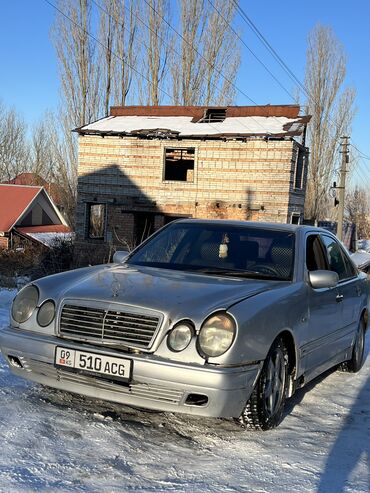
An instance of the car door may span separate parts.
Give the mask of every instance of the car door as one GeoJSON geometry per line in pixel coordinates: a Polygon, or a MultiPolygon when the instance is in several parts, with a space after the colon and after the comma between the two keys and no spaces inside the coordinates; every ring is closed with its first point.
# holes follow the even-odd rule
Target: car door
{"type": "Polygon", "coordinates": [[[338,292],[338,301],[341,307],[341,313],[340,322],[336,336],[333,340],[333,344],[338,351],[347,349],[351,344],[354,333],[357,329],[362,300],[362,287],[358,278],[358,274],[344,249],[337,239],[322,233],[321,238],[326,249],[328,257],[329,269],[335,271],[339,275],[338,292]]]}
{"type": "MultiPolygon", "coordinates": [[[[333,355],[332,341],[337,337],[336,332],[340,323],[342,308],[338,298],[339,294],[337,287],[325,288],[313,288],[307,281],[307,295],[308,311],[307,330],[300,349],[303,369],[305,373],[310,373],[315,372],[319,374],[333,355]]],[[[326,250],[320,238],[320,234],[308,234],[306,238],[306,266],[308,273],[317,270],[329,270],[326,250]]]]}

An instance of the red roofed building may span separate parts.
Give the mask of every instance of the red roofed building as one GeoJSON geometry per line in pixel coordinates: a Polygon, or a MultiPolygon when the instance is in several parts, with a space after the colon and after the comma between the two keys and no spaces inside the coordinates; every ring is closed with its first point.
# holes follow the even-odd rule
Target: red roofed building
{"type": "Polygon", "coordinates": [[[62,210],[61,205],[61,197],[60,188],[57,184],[48,182],[40,176],[34,173],[25,172],[18,175],[10,181],[2,183],[17,185],[35,186],[44,187],[47,192],[52,199],[54,203],[58,208],[60,210],[62,210]]]}
{"type": "Polygon", "coordinates": [[[0,184],[0,248],[8,249],[13,247],[16,238],[26,239],[32,242],[37,242],[44,245],[50,245],[52,239],[61,234],[65,234],[71,232],[65,220],[52,200],[46,191],[42,186],[31,186],[8,184],[0,184]]]}

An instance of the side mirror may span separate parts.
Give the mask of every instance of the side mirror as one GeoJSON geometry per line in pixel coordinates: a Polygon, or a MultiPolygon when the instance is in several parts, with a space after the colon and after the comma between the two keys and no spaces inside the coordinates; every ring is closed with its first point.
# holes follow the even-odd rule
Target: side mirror
{"type": "Polygon", "coordinates": [[[113,263],[121,263],[128,257],[129,253],[129,252],[121,250],[122,251],[116,251],[113,256],[113,263]]]}
{"type": "Polygon", "coordinates": [[[333,288],[338,284],[339,280],[338,274],[336,272],[325,270],[318,270],[309,272],[309,281],[313,289],[326,288],[333,288]]]}

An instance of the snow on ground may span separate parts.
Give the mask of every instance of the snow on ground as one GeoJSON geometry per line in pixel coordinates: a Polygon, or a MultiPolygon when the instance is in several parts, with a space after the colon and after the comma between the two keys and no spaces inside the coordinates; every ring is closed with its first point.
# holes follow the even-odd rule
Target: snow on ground
{"type": "MultiPolygon", "coordinates": [[[[288,403],[286,416],[279,428],[270,432],[246,432],[236,427],[231,421],[195,418],[172,414],[145,412],[85,398],[29,383],[11,375],[3,359],[0,355],[0,493],[41,492],[87,492],[91,493],[136,492],[265,492],[303,492],[336,493],[343,492],[368,493],[370,489],[370,356],[361,372],[355,375],[331,371],[297,393],[288,403]]],[[[8,322],[8,310],[14,291],[0,290],[0,328],[8,322]]],[[[368,357],[370,347],[370,336],[365,350],[368,357]]]]}

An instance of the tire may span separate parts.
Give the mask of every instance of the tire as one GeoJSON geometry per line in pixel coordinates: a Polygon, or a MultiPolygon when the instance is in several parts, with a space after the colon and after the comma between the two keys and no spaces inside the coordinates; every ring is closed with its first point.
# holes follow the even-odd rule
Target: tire
{"type": "Polygon", "coordinates": [[[365,332],[365,323],[363,317],[360,321],[353,348],[352,353],[351,359],[350,359],[341,364],[341,370],[346,372],[357,373],[362,368],[364,361],[365,332]]]}
{"type": "Polygon", "coordinates": [[[283,340],[279,338],[274,343],[270,349],[265,361],[258,380],[254,389],[238,421],[241,425],[248,429],[263,430],[269,430],[278,426],[282,419],[288,388],[288,352],[283,340]]]}

